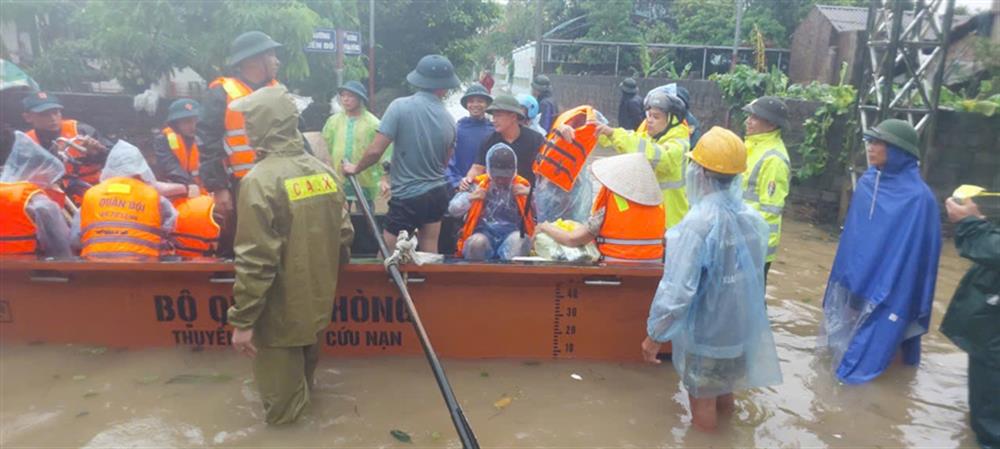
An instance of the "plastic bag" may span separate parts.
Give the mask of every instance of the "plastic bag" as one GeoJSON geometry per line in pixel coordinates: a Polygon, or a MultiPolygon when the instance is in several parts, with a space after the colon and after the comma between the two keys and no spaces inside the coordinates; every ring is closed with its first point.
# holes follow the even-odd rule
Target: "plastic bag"
{"type": "MultiPolygon", "coordinates": [[[[538,256],[550,260],[583,263],[595,263],[599,260],[601,255],[597,248],[595,243],[591,242],[581,247],[570,247],[559,244],[546,234],[540,232],[535,235],[532,248],[532,255],[538,256]]],[[[553,224],[567,231],[571,231],[581,225],[579,222],[559,219],[553,222],[553,224]]]]}

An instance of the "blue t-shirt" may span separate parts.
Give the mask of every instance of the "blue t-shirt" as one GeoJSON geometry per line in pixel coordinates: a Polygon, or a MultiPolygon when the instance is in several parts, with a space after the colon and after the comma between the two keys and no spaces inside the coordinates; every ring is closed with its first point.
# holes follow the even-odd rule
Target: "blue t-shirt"
{"type": "Polygon", "coordinates": [[[454,152],[448,163],[446,176],[450,185],[455,188],[466,175],[471,167],[475,162],[483,142],[494,132],[494,127],[488,118],[476,119],[469,117],[464,117],[458,121],[455,148],[454,152]]]}
{"type": "Polygon", "coordinates": [[[441,100],[431,92],[420,91],[410,96],[397,99],[390,104],[381,120],[378,132],[392,140],[394,147],[390,177],[392,194],[394,198],[402,199],[415,197],[446,184],[445,171],[448,155],[455,142],[456,130],[454,121],[441,100]]]}

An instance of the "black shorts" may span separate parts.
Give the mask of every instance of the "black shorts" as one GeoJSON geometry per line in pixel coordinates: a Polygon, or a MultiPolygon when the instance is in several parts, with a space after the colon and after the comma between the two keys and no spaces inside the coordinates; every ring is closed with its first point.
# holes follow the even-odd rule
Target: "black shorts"
{"type": "Polygon", "coordinates": [[[411,233],[423,225],[441,221],[447,210],[449,201],[449,185],[444,184],[415,197],[401,199],[391,198],[388,203],[388,212],[385,217],[384,230],[393,235],[397,235],[402,230],[406,230],[411,233]]]}

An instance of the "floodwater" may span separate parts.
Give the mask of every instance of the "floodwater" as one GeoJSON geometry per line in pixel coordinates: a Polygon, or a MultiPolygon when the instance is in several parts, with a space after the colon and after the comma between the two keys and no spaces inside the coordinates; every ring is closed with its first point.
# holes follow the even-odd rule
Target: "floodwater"
{"type": "MultiPolygon", "coordinates": [[[[444,361],[450,380],[482,447],[555,448],[625,447],[975,447],[967,422],[965,356],[936,329],[958,281],[968,267],[948,241],[941,261],[932,331],[924,339],[924,356],[919,368],[893,366],[877,380],[861,387],[840,385],[829,373],[829,361],[814,351],[823,285],[836,248],[836,238],[807,224],[787,220],[782,249],[769,277],[768,305],[785,381],[780,386],[738,394],[735,415],[712,436],[693,430],[679,379],[669,363],[660,365],[557,361],[444,361]],[[505,396],[514,400],[499,412],[493,404],[505,396]]],[[[340,447],[345,448],[460,447],[431,373],[422,358],[321,359],[313,402],[301,422],[281,429],[264,427],[248,360],[231,351],[168,349],[129,351],[78,346],[0,345],[0,447],[340,447]],[[396,441],[389,431],[403,430],[413,438],[410,444],[396,441]]]]}

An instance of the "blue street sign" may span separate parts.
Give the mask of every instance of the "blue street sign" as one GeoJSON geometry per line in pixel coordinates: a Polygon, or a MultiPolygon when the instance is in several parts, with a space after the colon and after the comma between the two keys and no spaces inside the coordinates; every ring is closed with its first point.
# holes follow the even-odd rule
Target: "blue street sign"
{"type": "Polygon", "coordinates": [[[345,55],[362,55],[362,44],[360,31],[343,31],[343,50],[345,55]]]}
{"type": "Polygon", "coordinates": [[[314,31],[311,41],[305,46],[304,52],[323,53],[337,53],[336,30],[334,29],[322,28],[316,28],[314,31]]]}

